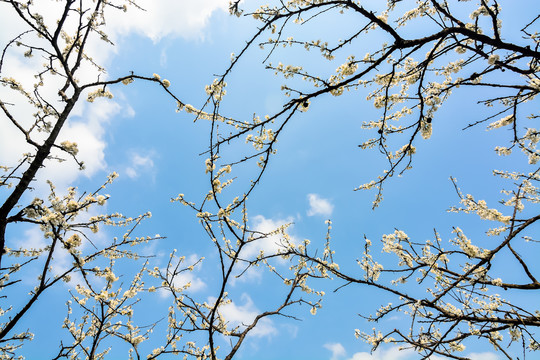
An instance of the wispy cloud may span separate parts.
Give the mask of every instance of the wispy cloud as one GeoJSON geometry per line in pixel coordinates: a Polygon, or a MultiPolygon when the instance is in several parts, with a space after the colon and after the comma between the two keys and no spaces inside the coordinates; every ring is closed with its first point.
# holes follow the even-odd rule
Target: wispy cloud
{"type": "MultiPolygon", "coordinates": [[[[276,254],[282,247],[281,243],[283,237],[279,234],[275,234],[257,240],[247,245],[245,249],[242,253],[242,257],[249,258],[258,255],[262,250],[266,254],[276,254]]],[[[252,216],[252,222],[251,229],[260,233],[267,234],[272,232],[284,225],[292,223],[294,219],[291,217],[284,219],[276,219],[266,218],[261,215],[252,216]]],[[[290,240],[293,244],[297,242],[293,236],[290,236],[290,240]]],[[[289,230],[292,226],[291,224],[288,228],[289,230]]]]}
{"type": "MultiPolygon", "coordinates": [[[[418,359],[418,353],[411,349],[400,350],[400,346],[389,346],[391,347],[379,348],[372,353],[366,352],[357,352],[350,358],[347,360],[414,360],[418,359]]],[[[490,352],[483,352],[481,353],[474,353],[462,354],[467,357],[476,360],[499,360],[500,358],[497,354],[490,352]]],[[[330,347],[337,344],[326,344],[325,347],[331,351],[333,355],[332,360],[336,360],[335,351],[330,347]]],[[[429,360],[443,360],[448,358],[434,355],[429,360]]],[[[335,349],[341,355],[340,348],[336,346],[335,349]]]]}
{"type": "Polygon", "coordinates": [[[346,355],[346,353],[345,349],[341,343],[328,343],[323,345],[326,349],[330,350],[332,354],[331,359],[332,360],[336,360],[346,355]]]}
{"type": "MultiPolygon", "coordinates": [[[[261,215],[251,216],[250,230],[260,233],[260,235],[255,235],[256,240],[246,245],[242,250],[240,257],[244,259],[253,259],[262,251],[267,255],[278,253],[282,248],[283,235],[279,234],[274,234],[264,237],[262,234],[268,234],[273,232],[282,226],[293,222],[294,218],[290,217],[285,219],[275,218],[277,219],[266,218],[261,215]]],[[[232,278],[231,285],[235,286],[238,283],[257,283],[262,281],[264,269],[252,266],[247,269],[239,267],[232,278]]],[[[289,234],[289,241],[294,244],[298,244],[298,240],[293,236],[289,234]]],[[[277,261],[280,263],[287,261],[277,256],[277,261]]],[[[293,226],[291,225],[286,229],[288,230],[293,226]]]]}
{"type": "Polygon", "coordinates": [[[116,36],[124,36],[130,33],[135,33],[151,39],[155,42],[166,36],[180,37],[185,38],[203,38],[203,30],[208,23],[211,16],[217,10],[228,11],[228,2],[221,0],[204,0],[192,1],[162,0],[158,1],[152,0],[141,0],[136,2],[144,11],[129,6],[126,14],[119,14],[108,19],[108,27],[116,36]]]}
{"type": "Polygon", "coordinates": [[[137,178],[142,174],[148,174],[152,172],[154,167],[154,162],[152,158],[153,156],[153,152],[149,152],[148,154],[144,155],[138,154],[140,153],[132,152],[130,160],[130,165],[125,169],[125,173],[129,178],[133,179],[137,178]]]}
{"type": "Polygon", "coordinates": [[[394,346],[387,348],[379,348],[375,351],[371,353],[365,352],[358,352],[353,355],[349,360],[409,360],[418,359],[418,354],[414,351],[410,349],[400,350],[400,346],[394,346]]]}
{"type": "MultiPolygon", "coordinates": [[[[480,353],[474,352],[466,354],[463,355],[470,359],[479,360],[497,360],[501,359],[497,354],[490,352],[482,352],[480,353]]],[[[448,359],[446,357],[436,356],[432,356],[431,355],[430,360],[444,360],[448,359]]]]}
{"type": "MultiPolygon", "coordinates": [[[[186,267],[191,265],[198,264],[190,271],[185,271],[174,276],[173,285],[180,288],[190,283],[190,285],[186,292],[197,292],[202,290],[206,288],[207,284],[203,280],[196,275],[201,270],[202,262],[199,262],[200,257],[196,254],[192,254],[187,256],[183,263],[186,267]]],[[[164,298],[171,296],[170,292],[164,289],[160,289],[160,296],[164,298]]],[[[161,269],[165,273],[166,269],[161,269]]]]}
{"type": "Polygon", "coordinates": [[[466,355],[472,359],[479,360],[499,360],[500,358],[497,354],[489,352],[484,352],[480,353],[468,353],[470,354],[466,355]]]}
{"type": "MultiPolygon", "coordinates": [[[[239,305],[234,302],[232,302],[220,308],[220,312],[229,324],[229,329],[238,326],[242,329],[245,328],[252,323],[255,318],[261,312],[257,308],[248,294],[244,293],[241,298],[243,305],[239,305]]],[[[250,331],[249,336],[260,337],[265,337],[279,334],[271,320],[267,318],[264,318],[259,321],[254,329],[250,331]]],[[[210,299],[210,302],[215,302],[215,299],[210,299]]]]}
{"type": "Polygon", "coordinates": [[[308,194],[307,197],[310,207],[307,212],[308,217],[309,216],[319,215],[324,216],[331,216],[334,206],[329,200],[321,197],[317,194],[308,194]]]}

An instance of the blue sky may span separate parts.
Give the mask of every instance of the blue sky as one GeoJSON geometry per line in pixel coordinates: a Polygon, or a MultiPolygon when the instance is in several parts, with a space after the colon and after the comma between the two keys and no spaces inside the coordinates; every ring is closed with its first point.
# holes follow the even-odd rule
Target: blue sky
{"type": "MultiPolygon", "coordinates": [[[[360,91],[337,98],[328,96],[319,99],[290,123],[278,143],[278,151],[262,181],[249,200],[249,212],[253,227],[269,231],[285,222],[293,222],[290,233],[295,239],[310,239],[320,246],[326,234],[325,219],[333,220],[332,236],[338,262],[343,268],[360,273],[355,261],[362,256],[364,235],[374,241],[398,227],[420,242],[433,238],[435,227],[445,240],[451,237],[452,226],[458,225],[472,236],[482,237],[488,225],[474,217],[447,213],[447,208],[460,202],[449,177],[457,178],[462,191],[497,203],[502,182],[491,174],[492,169],[515,168],[520,155],[503,158],[497,156],[492,148],[507,140],[504,128],[488,133],[482,125],[462,132],[463,126],[484,110],[470,98],[476,94],[466,90],[454,95],[438,114],[431,139],[417,144],[418,152],[411,171],[386,183],[384,202],[374,212],[371,208],[373,192],[354,192],[354,188],[376,177],[384,168],[384,158],[376,151],[361,151],[357,146],[371,136],[361,129],[362,121],[378,118],[379,112],[365,98],[367,91],[360,91]]],[[[156,266],[164,266],[173,248],[193,262],[204,256],[205,260],[185,281],[192,281],[191,293],[201,299],[215,298],[217,275],[213,248],[193,212],[169,200],[179,193],[199,202],[208,189],[203,154],[209,143],[209,124],[201,120],[194,124],[192,115],[175,111],[177,105],[154,85],[137,81],[129,86],[120,85],[111,89],[115,99],[82,104],[60,137],[79,142],[81,158],[88,164],[84,172],[77,171],[74,164],[51,165],[40,174],[40,179],[51,178],[60,189],[74,184],[80,189],[93,189],[101,185],[109,172],[116,171],[121,177],[106,190],[111,195],[106,210],[134,216],[151,210],[153,216],[137,230],[144,235],[158,234],[167,238],[143,248],[143,253],[154,254],[156,266]]],[[[231,53],[238,52],[256,29],[253,19],[229,16],[225,0],[143,2],[148,6],[147,16],[135,15],[129,10],[125,19],[111,19],[111,36],[117,45],[110,49],[93,48],[97,59],[106,66],[110,78],[133,72],[147,76],[156,73],[172,82],[171,90],[185,102],[200,107],[207,98],[203,88],[228,67],[231,53]]],[[[416,355],[388,346],[370,355],[370,346],[355,338],[354,329],[368,330],[373,326],[358,316],[374,312],[378,306],[394,300],[386,294],[364,287],[348,288],[332,293],[338,284],[320,284],[327,294],[316,316],[311,315],[307,306],[298,307],[293,314],[303,321],[277,318],[262,323],[240,351],[238,359],[404,360],[417,359],[416,355]]],[[[264,70],[263,60],[267,52],[254,47],[240,62],[228,80],[228,94],[222,111],[236,117],[271,113],[280,108],[284,98],[278,89],[283,80],[264,70]]],[[[36,339],[20,353],[36,359],[45,351],[55,352],[60,332],[69,284],[62,284],[53,295],[40,301],[21,328],[36,327],[36,339]]],[[[230,291],[234,304],[227,311],[231,320],[240,322],[271,305],[280,296],[278,282],[267,272],[257,271],[231,285],[230,291]]],[[[10,163],[25,150],[5,130],[0,136],[0,161],[10,163]]],[[[136,307],[142,320],[165,314],[170,298],[159,296],[136,307]]],[[[39,244],[41,233],[25,228],[10,232],[10,240],[39,244]]],[[[488,348],[471,345],[465,353],[483,360],[503,359],[488,348]]],[[[324,36],[334,37],[351,25],[332,18],[331,25],[344,25],[336,30],[321,29],[324,36]]],[[[282,56],[301,63],[304,53],[278,54],[271,61],[280,62],[282,56]]],[[[386,329],[405,325],[404,319],[394,318],[380,324],[386,329]]],[[[340,61],[324,65],[314,60],[306,66],[336,68],[340,61]]],[[[103,229],[102,237],[118,236],[115,229],[103,229]]],[[[25,74],[23,63],[18,72],[25,74]]],[[[2,34],[3,42],[10,34],[2,34]]]]}

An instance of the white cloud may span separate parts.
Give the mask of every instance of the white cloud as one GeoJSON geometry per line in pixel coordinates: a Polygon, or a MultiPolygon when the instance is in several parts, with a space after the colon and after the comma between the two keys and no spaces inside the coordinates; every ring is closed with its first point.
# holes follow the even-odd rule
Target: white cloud
{"type": "Polygon", "coordinates": [[[338,343],[328,343],[323,345],[326,349],[330,350],[332,354],[331,360],[336,360],[341,357],[345,357],[346,353],[345,349],[342,344],[338,343]]]}
{"type": "MultiPolygon", "coordinates": [[[[37,174],[38,181],[32,185],[40,192],[48,193],[48,187],[43,180],[51,180],[59,190],[63,190],[81,176],[91,177],[100,171],[105,170],[107,165],[105,159],[106,143],[104,137],[109,120],[120,112],[121,106],[114,101],[98,101],[92,106],[82,105],[85,109],[85,118],[72,117],[64,126],[56,142],[58,144],[66,140],[77,143],[78,150],[77,159],[85,163],[85,170],[81,171],[71,156],[56,148],[52,149],[51,155],[67,160],[61,163],[56,160],[46,160],[44,168],[40,169],[37,174]]],[[[18,130],[2,122],[3,126],[0,132],[0,164],[4,165],[13,166],[18,162],[23,152],[31,151],[18,130]]]]}
{"type": "Polygon", "coordinates": [[[201,279],[197,277],[191,272],[183,272],[175,277],[174,284],[177,287],[183,286],[189,283],[192,285],[189,287],[188,291],[195,292],[199,291],[205,288],[206,287],[206,283],[201,279]]]}
{"type": "MultiPolygon", "coordinates": [[[[127,36],[133,33],[149,38],[156,42],[167,36],[203,39],[203,29],[208,25],[210,18],[214,12],[219,11],[228,12],[228,2],[224,0],[158,0],[138,0],[137,4],[144,10],[129,5],[126,12],[109,8],[106,14],[107,18],[106,32],[114,41],[123,36],[127,36]]],[[[0,41],[5,43],[21,33],[27,26],[21,23],[9,4],[0,4],[0,18],[3,25],[3,30],[0,34],[0,41]]],[[[32,6],[32,11],[41,14],[49,28],[54,29],[57,21],[61,15],[65,5],[61,2],[41,0],[32,6]]],[[[75,26],[75,21],[69,21],[77,17],[68,18],[68,26],[75,26]]]]}
{"type": "Polygon", "coordinates": [[[152,160],[153,152],[151,152],[145,155],[141,155],[135,152],[131,154],[130,165],[126,168],[125,173],[129,178],[134,179],[138,177],[143,173],[148,174],[153,170],[154,166],[154,161],[152,160]]]}
{"type": "MultiPolygon", "coordinates": [[[[241,295],[241,300],[245,303],[242,305],[237,305],[234,301],[220,308],[220,313],[228,323],[229,330],[240,325],[241,330],[245,328],[253,322],[256,316],[260,314],[260,312],[257,308],[248,294],[245,293],[241,295]]],[[[276,335],[278,332],[269,318],[264,318],[259,321],[254,329],[250,331],[249,336],[262,337],[276,335]]],[[[210,303],[214,303],[216,299],[214,297],[213,299],[209,299],[210,303]]]]}
{"type": "MultiPolygon", "coordinates": [[[[12,237],[8,239],[7,246],[14,249],[42,249],[51,243],[50,239],[46,240],[43,233],[39,227],[35,226],[24,231],[20,236],[12,237]]],[[[71,254],[58,243],[54,250],[54,256],[50,265],[52,275],[58,275],[62,274],[67,270],[71,268],[73,260],[71,254]]],[[[27,265],[26,271],[21,273],[24,285],[35,285],[36,278],[42,271],[40,263],[35,262],[27,265]]],[[[79,273],[73,272],[70,275],[72,280],[68,283],[64,283],[68,288],[72,288],[77,284],[83,284],[83,278],[79,273]]],[[[81,249],[85,244],[84,241],[81,249]]]]}
{"type": "MultiPolygon", "coordinates": [[[[94,233],[88,229],[84,228],[73,229],[64,234],[63,238],[66,239],[77,231],[82,239],[81,245],[77,248],[86,256],[95,253],[98,249],[102,249],[111,244],[111,236],[109,232],[109,227],[101,225],[98,232],[94,233]]],[[[52,244],[51,238],[44,238],[44,232],[36,225],[31,225],[32,227],[22,230],[7,239],[7,247],[15,249],[41,249],[52,244]]],[[[73,255],[58,241],[55,246],[52,260],[50,264],[50,274],[56,276],[61,275],[73,268],[73,255]]],[[[73,221],[80,224],[88,223],[90,218],[105,213],[107,205],[102,206],[92,206],[86,211],[81,211],[73,221]]],[[[43,266],[42,262],[33,262],[25,271],[21,273],[27,283],[32,283],[37,275],[43,270],[38,267],[43,266]]],[[[73,289],[78,284],[82,285],[86,283],[79,271],[73,270],[69,275],[72,280],[66,283],[62,282],[67,288],[73,289]]],[[[94,277],[96,285],[104,284],[103,278],[94,277]]],[[[42,255],[42,259],[47,256],[47,251],[42,255]]]]}
{"type": "MultiPolygon", "coordinates": [[[[222,0],[201,0],[197,1],[183,0],[142,0],[136,2],[148,11],[143,11],[131,6],[126,13],[109,8],[106,32],[116,41],[133,33],[157,41],[166,36],[202,39],[203,30],[213,13],[218,10],[227,11],[227,2],[222,0]]],[[[133,109],[127,104],[108,101],[98,101],[94,104],[86,104],[84,93],[73,110],[72,115],[64,127],[56,144],[65,139],[78,142],[79,156],[86,164],[85,176],[92,176],[106,167],[105,160],[106,142],[104,138],[105,124],[112,116],[116,116],[122,111],[129,116],[133,114],[133,109]]],[[[27,58],[22,55],[26,48],[13,46],[5,55],[2,70],[2,76],[13,77],[27,89],[32,89],[36,80],[34,75],[42,69],[42,56],[27,58]]],[[[33,150],[25,141],[19,130],[4,117],[0,125],[0,165],[15,166],[24,153],[33,150]]],[[[46,168],[38,173],[42,179],[51,179],[59,189],[74,182],[81,174],[73,160],[69,160],[60,170],[57,163],[49,161],[46,168]]],[[[35,109],[9,89],[1,87],[0,95],[23,127],[28,128],[32,125],[35,109]],[[18,106],[9,106],[10,102],[18,106]]],[[[0,21],[3,25],[3,30],[0,34],[0,42],[5,44],[27,29],[27,25],[17,17],[10,4],[0,2],[0,21]]],[[[101,41],[98,36],[91,36],[87,42],[86,53],[97,63],[107,68],[118,49],[101,41]]],[[[57,1],[42,1],[36,2],[31,11],[41,14],[49,28],[53,29],[65,6],[57,1]]],[[[57,76],[45,76],[40,96],[51,104],[58,104],[57,92],[63,79],[57,76]]],[[[87,63],[82,63],[77,76],[81,83],[96,81],[98,74],[95,68],[87,63]]],[[[44,41],[32,35],[27,35],[21,40],[28,41],[35,46],[42,46],[44,41]]],[[[68,33],[74,31],[77,21],[76,17],[68,17],[66,24],[68,33]]],[[[32,133],[33,139],[39,142],[45,137],[45,133],[37,134],[32,133]]],[[[131,167],[127,175],[137,176],[136,168],[131,167]]],[[[107,80],[107,74],[101,74],[101,80],[107,80]]],[[[165,53],[161,61],[166,61],[165,53]]]]}
{"type": "MultiPolygon", "coordinates": [[[[267,234],[272,232],[284,225],[290,224],[286,230],[291,229],[294,218],[290,217],[283,219],[268,219],[261,215],[256,215],[251,218],[250,230],[260,233],[254,235],[255,240],[246,245],[242,250],[240,257],[244,259],[252,259],[259,255],[262,250],[265,255],[275,254],[284,249],[282,245],[283,235],[276,234],[265,237],[262,234],[267,234]]],[[[250,267],[249,269],[239,268],[235,274],[231,282],[233,286],[239,283],[260,282],[263,277],[264,270],[259,267],[250,267]],[[240,277],[235,277],[241,275],[240,277]]],[[[289,234],[289,243],[298,244],[299,242],[295,237],[289,234]]],[[[286,260],[279,257],[275,259],[280,263],[284,263],[286,260]]]]}
{"type": "Polygon", "coordinates": [[[310,207],[306,214],[309,216],[319,215],[326,216],[331,216],[334,207],[328,199],[321,198],[318,194],[308,194],[307,196],[309,203],[310,207]]]}
{"type": "MultiPolygon", "coordinates": [[[[22,158],[22,154],[26,152],[30,152],[35,149],[26,142],[24,136],[8,118],[2,112],[0,127],[0,159],[1,165],[13,166],[17,164],[18,160],[22,158]]],[[[33,115],[35,108],[29,105],[26,99],[21,96],[8,87],[0,86],[0,96],[7,109],[20,126],[28,130],[33,123],[33,115]]],[[[29,66],[42,66],[32,58],[25,62],[21,61],[19,57],[7,52],[2,67],[2,77],[13,77],[28,91],[33,88],[35,81],[34,75],[29,66]]],[[[31,137],[37,141],[44,139],[45,134],[33,132],[31,137]]],[[[0,16],[0,24],[2,17],[0,16]]]]}
{"type": "MultiPolygon", "coordinates": [[[[490,352],[483,352],[481,353],[473,352],[467,354],[461,355],[474,360],[499,360],[500,358],[497,354],[490,352]]],[[[434,355],[430,356],[429,360],[446,360],[449,358],[440,356],[434,355]]]]}
{"type": "Polygon", "coordinates": [[[22,248],[27,249],[39,249],[44,248],[47,244],[43,236],[43,232],[37,226],[28,229],[23,232],[22,238],[17,238],[12,242],[8,242],[7,246],[16,249],[22,248]]]}
{"type": "Polygon", "coordinates": [[[483,352],[481,353],[471,353],[467,354],[467,358],[468,357],[475,360],[497,360],[501,358],[497,355],[497,354],[489,352],[483,352]]]}
{"type": "Polygon", "coordinates": [[[261,283],[265,269],[263,269],[260,267],[251,267],[244,272],[245,268],[240,267],[236,269],[232,277],[230,283],[232,287],[240,283],[261,283]]]}
{"type": "MultiPolygon", "coordinates": [[[[164,250],[159,247],[159,240],[155,240],[150,242],[146,245],[139,249],[139,253],[142,255],[155,257],[159,259],[163,258],[163,256],[167,255],[167,256],[171,253],[166,253],[164,250]]],[[[160,234],[157,234],[153,236],[157,238],[158,238],[160,234]]]]}
{"type": "Polygon", "coordinates": [[[295,325],[289,324],[282,324],[281,327],[283,329],[282,334],[284,330],[285,331],[287,332],[289,338],[291,339],[295,339],[297,336],[299,331],[299,327],[295,325]]]}
{"type": "MultiPolygon", "coordinates": [[[[394,346],[384,349],[380,348],[371,354],[367,352],[359,352],[354,354],[349,360],[414,360],[418,359],[418,354],[411,349],[399,350],[399,346],[394,346]]],[[[467,357],[476,360],[498,360],[499,356],[497,354],[490,352],[483,352],[481,353],[471,353],[464,355],[467,357]]],[[[448,359],[445,357],[435,356],[431,356],[429,360],[441,360],[448,359]]]]}
{"type": "MultiPolygon", "coordinates": [[[[259,239],[248,244],[242,252],[241,256],[244,258],[248,258],[259,255],[261,249],[266,254],[275,254],[281,249],[283,249],[281,242],[282,237],[279,235],[273,235],[259,239]]],[[[286,219],[268,219],[261,215],[257,215],[252,218],[253,223],[250,229],[264,234],[266,233],[270,233],[282,226],[293,222],[293,218],[290,217],[286,219]]],[[[293,243],[298,243],[292,235],[289,240],[293,243]]],[[[291,224],[288,228],[289,230],[292,226],[291,224]]]]}
{"type": "MultiPolygon", "coordinates": [[[[182,287],[189,283],[190,283],[190,287],[185,291],[190,292],[197,292],[207,287],[206,283],[200,278],[196,276],[196,273],[200,271],[202,263],[197,261],[201,258],[196,254],[190,254],[183,262],[184,267],[191,266],[197,264],[191,272],[187,270],[182,272],[174,276],[173,285],[176,287],[182,287]]],[[[164,298],[169,296],[172,294],[168,291],[163,288],[160,292],[160,296],[164,298]]],[[[167,270],[163,267],[162,271],[164,274],[167,270]]]]}
{"type": "MultiPolygon", "coordinates": [[[[38,190],[45,179],[51,180],[61,191],[82,175],[90,177],[106,168],[105,157],[106,144],[105,139],[106,128],[111,118],[117,115],[122,111],[122,107],[118,102],[100,99],[96,100],[94,104],[87,103],[81,95],[81,100],[76,104],[68,120],[64,125],[56,141],[57,145],[66,140],[77,143],[79,152],[77,158],[85,163],[86,170],[80,171],[78,166],[70,156],[56,148],[52,149],[51,155],[68,161],[60,163],[56,160],[49,160],[45,162],[45,168],[38,170],[38,181],[33,184],[38,190]]],[[[0,164],[10,166],[16,166],[24,153],[35,151],[32,147],[27,144],[21,132],[4,116],[0,123],[0,164]]],[[[42,65],[35,63],[34,59],[43,60],[39,56],[23,61],[17,54],[9,53],[4,60],[2,73],[8,76],[12,76],[23,85],[25,89],[31,89],[36,81],[33,75],[42,65]]],[[[0,87],[0,95],[6,104],[15,104],[15,106],[8,105],[9,111],[24,129],[28,129],[32,127],[36,110],[25,100],[6,87],[0,87]]],[[[40,96],[53,104],[57,104],[58,81],[60,77],[49,77],[44,80],[45,85],[40,92],[40,96]]],[[[33,140],[40,144],[49,134],[43,132],[39,132],[35,129],[30,135],[33,140]]],[[[85,74],[94,72],[81,71],[85,74]]]]}
{"type": "Polygon", "coordinates": [[[414,351],[410,349],[402,350],[399,349],[399,345],[385,349],[379,348],[372,353],[364,352],[359,352],[354,354],[349,360],[412,360],[418,358],[418,354],[414,351]]]}
{"type": "Polygon", "coordinates": [[[191,0],[140,0],[136,3],[146,11],[139,10],[133,7],[129,7],[126,14],[120,13],[115,16],[111,16],[108,21],[108,28],[117,36],[124,36],[130,33],[135,33],[151,39],[155,42],[159,41],[163,37],[170,36],[188,38],[203,38],[202,30],[207,25],[212,14],[217,10],[228,11],[228,2],[224,0],[199,0],[195,1],[191,0]]]}

